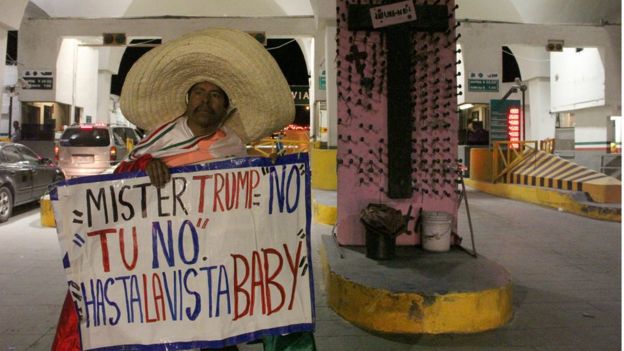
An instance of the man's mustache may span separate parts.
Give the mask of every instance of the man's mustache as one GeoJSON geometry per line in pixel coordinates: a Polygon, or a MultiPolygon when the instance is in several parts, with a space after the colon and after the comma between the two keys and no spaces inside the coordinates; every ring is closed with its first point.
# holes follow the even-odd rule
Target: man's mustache
{"type": "Polygon", "coordinates": [[[194,112],[204,112],[215,113],[215,110],[208,106],[204,105],[200,105],[194,109],[194,112]]]}

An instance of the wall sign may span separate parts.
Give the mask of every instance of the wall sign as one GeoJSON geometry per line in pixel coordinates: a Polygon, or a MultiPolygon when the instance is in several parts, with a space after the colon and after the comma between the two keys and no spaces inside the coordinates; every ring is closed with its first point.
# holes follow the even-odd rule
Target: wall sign
{"type": "Polygon", "coordinates": [[[499,77],[497,73],[492,73],[486,74],[478,72],[478,73],[473,72],[469,74],[468,81],[468,91],[477,92],[499,92],[499,77]]]}
{"type": "Polygon", "coordinates": [[[320,75],[319,78],[319,90],[326,90],[326,71],[324,70],[322,70],[320,75]]]}
{"type": "Polygon", "coordinates": [[[370,8],[370,12],[373,28],[378,28],[385,27],[402,23],[411,22],[417,19],[415,8],[412,0],[404,1],[370,8]]]}
{"type": "Polygon", "coordinates": [[[305,85],[306,86],[300,85],[291,85],[290,88],[291,88],[291,92],[294,102],[296,106],[304,106],[309,105],[309,86],[305,85]]]}
{"type": "Polygon", "coordinates": [[[25,89],[49,90],[53,89],[53,74],[51,70],[27,70],[23,72],[22,78],[28,83],[28,86],[22,88],[25,89]]]}

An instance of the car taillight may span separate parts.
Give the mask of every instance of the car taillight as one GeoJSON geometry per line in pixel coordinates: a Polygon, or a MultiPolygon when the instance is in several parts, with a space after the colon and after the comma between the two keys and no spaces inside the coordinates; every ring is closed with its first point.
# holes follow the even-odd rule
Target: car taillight
{"type": "Polygon", "coordinates": [[[59,152],[60,150],[58,145],[55,145],[54,148],[54,159],[55,161],[59,161],[59,152]]]}
{"type": "Polygon", "coordinates": [[[110,161],[116,161],[117,151],[116,147],[115,146],[111,146],[110,151],[110,161]]]}

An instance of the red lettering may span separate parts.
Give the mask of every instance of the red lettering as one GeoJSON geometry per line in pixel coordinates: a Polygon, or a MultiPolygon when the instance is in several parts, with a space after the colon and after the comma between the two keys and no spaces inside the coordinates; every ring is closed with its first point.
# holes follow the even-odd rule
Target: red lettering
{"type": "Polygon", "coordinates": [[[220,193],[223,189],[224,185],[224,178],[222,174],[217,173],[216,175],[215,173],[214,184],[214,191],[213,208],[213,212],[217,212],[217,206],[218,204],[222,213],[224,211],[224,207],[222,201],[220,197],[220,193]]]}
{"type": "MultiPolygon", "coordinates": [[[[143,303],[146,321],[148,323],[152,323],[158,321],[158,317],[157,318],[150,318],[149,313],[149,305],[147,297],[147,290],[148,292],[147,283],[147,278],[146,274],[142,274],[143,282],[143,287],[144,303],[143,303]]],[[[158,315],[158,310],[156,307],[156,311],[157,317],[158,315]]]]}
{"type": "Polygon", "coordinates": [[[234,261],[234,305],[235,315],[233,320],[237,320],[244,316],[248,313],[249,309],[249,303],[250,297],[249,293],[242,287],[246,282],[249,276],[249,265],[246,258],[244,256],[236,254],[231,254],[234,261]],[[237,261],[239,260],[244,264],[245,270],[245,274],[243,279],[239,283],[238,266],[237,261]],[[240,311],[239,308],[239,293],[242,293],[245,297],[245,306],[244,310],[240,311]]]}
{"type": "Polygon", "coordinates": [[[204,192],[206,180],[212,178],[212,175],[206,175],[202,176],[193,176],[193,180],[200,180],[200,194],[199,198],[198,211],[199,213],[203,213],[204,209],[204,192]]]}
{"type": "Polygon", "coordinates": [[[116,229],[112,228],[110,229],[104,229],[87,233],[87,236],[91,237],[94,236],[99,236],[101,245],[103,265],[104,272],[110,272],[110,267],[109,254],[107,242],[107,234],[116,233],[116,229]]]}
{"type": "Polygon", "coordinates": [[[249,180],[247,186],[246,200],[245,205],[246,203],[246,208],[251,208],[253,203],[253,190],[258,186],[260,179],[260,175],[258,171],[256,170],[252,170],[248,173],[250,173],[249,180]]]}
{"type": "Polygon", "coordinates": [[[120,252],[123,263],[127,270],[132,271],[135,267],[137,262],[138,256],[137,236],[136,232],[136,228],[134,225],[132,228],[132,244],[133,254],[132,263],[128,264],[126,259],[125,252],[125,247],[124,230],[122,227],[119,231],[119,242],[120,252]]]}
{"type": "Polygon", "coordinates": [[[162,283],[158,274],[153,273],[152,278],[152,286],[153,290],[154,302],[156,313],[157,319],[161,321],[158,308],[160,302],[160,306],[162,311],[162,321],[166,320],[166,316],[164,299],[162,283]],[[156,288],[159,288],[157,293],[156,288]]]}
{"type": "MultiPolygon", "coordinates": [[[[240,194],[242,189],[246,189],[247,188],[248,178],[249,172],[239,172],[241,171],[237,172],[237,195],[240,194]]],[[[237,209],[239,205],[239,196],[236,196],[236,201],[235,205],[237,209]]],[[[248,192],[247,190],[246,193],[248,192]]]]}
{"type": "Polygon", "coordinates": [[[226,207],[228,211],[233,209],[238,196],[237,185],[236,175],[233,173],[227,173],[225,176],[225,184],[226,196],[225,194],[226,207]]]}
{"type": "Polygon", "coordinates": [[[263,249],[264,259],[264,270],[265,276],[266,294],[267,314],[270,315],[274,313],[279,311],[283,306],[285,302],[285,291],[283,287],[279,282],[275,282],[275,277],[280,274],[283,266],[283,259],[280,253],[275,249],[270,248],[268,249],[263,249]],[[271,289],[270,285],[276,288],[280,294],[279,305],[273,309],[272,306],[271,289]],[[272,275],[269,274],[269,254],[276,256],[279,262],[272,275]]]}
{"type": "Polygon", "coordinates": [[[291,256],[287,245],[283,244],[286,255],[291,272],[293,277],[292,280],[291,294],[288,309],[291,310],[293,305],[295,293],[296,288],[298,267],[297,265],[300,260],[301,255],[302,241],[299,241],[295,260],[293,261],[291,256]]]}
{"type": "Polygon", "coordinates": [[[254,250],[252,254],[251,284],[251,288],[250,309],[249,316],[253,315],[256,290],[259,286],[260,290],[260,295],[262,306],[262,314],[266,314],[265,292],[265,288],[263,280],[263,273],[262,266],[260,260],[260,256],[258,252],[254,250]]]}

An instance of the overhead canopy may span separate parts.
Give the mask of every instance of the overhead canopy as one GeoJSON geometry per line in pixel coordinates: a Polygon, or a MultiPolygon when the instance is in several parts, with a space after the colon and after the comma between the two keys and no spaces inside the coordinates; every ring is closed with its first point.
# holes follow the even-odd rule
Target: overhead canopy
{"type": "MultiPolygon", "coordinates": [[[[88,0],[31,0],[31,3],[51,17],[117,18],[122,17],[168,16],[232,16],[255,17],[278,16],[310,16],[315,15],[325,18],[332,14],[335,4],[334,0],[189,0],[172,1],[168,0],[110,0],[106,1],[88,0]]],[[[467,19],[542,24],[583,24],[620,23],[621,13],[621,2],[616,0],[552,0],[546,1],[538,0],[455,0],[459,6],[457,19],[467,19]]]]}

